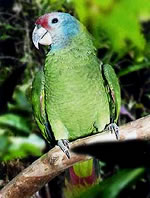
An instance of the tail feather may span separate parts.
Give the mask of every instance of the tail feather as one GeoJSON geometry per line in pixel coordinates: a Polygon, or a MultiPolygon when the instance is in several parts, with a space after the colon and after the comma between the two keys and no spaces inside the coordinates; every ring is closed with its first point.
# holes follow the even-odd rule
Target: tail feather
{"type": "Polygon", "coordinates": [[[88,188],[89,188],[93,185],[99,182],[100,178],[99,172],[99,165],[98,160],[92,159],[82,162],[80,162],[71,167],[67,170],[65,181],[65,185],[64,192],[65,198],[71,198],[75,197],[88,188]]]}

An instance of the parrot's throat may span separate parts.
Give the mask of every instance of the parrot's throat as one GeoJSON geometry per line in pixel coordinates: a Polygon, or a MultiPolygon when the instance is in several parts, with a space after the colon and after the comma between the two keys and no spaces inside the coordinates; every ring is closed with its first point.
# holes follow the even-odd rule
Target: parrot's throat
{"type": "Polygon", "coordinates": [[[53,52],[51,53],[56,52],[65,48],[69,45],[71,44],[71,39],[67,38],[63,35],[64,36],[60,38],[58,37],[52,39],[53,41],[53,42],[50,46],[50,52],[53,52]]]}

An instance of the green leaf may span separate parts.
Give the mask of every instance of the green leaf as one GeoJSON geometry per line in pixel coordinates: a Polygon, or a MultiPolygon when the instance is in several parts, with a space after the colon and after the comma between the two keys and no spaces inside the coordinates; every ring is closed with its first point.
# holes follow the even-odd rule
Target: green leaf
{"type": "Polygon", "coordinates": [[[140,63],[142,64],[131,65],[123,69],[121,69],[117,75],[119,77],[126,75],[129,73],[140,70],[146,68],[150,68],[150,63],[140,63]]]}
{"type": "Polygon", "coordinates": [[[41,150],[43,150],[45,146],[45,144],[44,140],[40,138],[40,137],[35,134],[30,134],[29,137],[10,137],[11,144],[12,142],[13,144],[11,148],[12,149],[19,149],[20,146],[24,144],[31,144],[33,146],[37,147],[41,150]]]}
{"type": "Polygon", "coordinates": [[[25,118],[20,115],[9,113],[7,114],[1,115],[0,118],[0,126],[5,127],[3,126],[7,127],[22,131],[24,133],[29,134],[30,132],[30,125],[25,118]]]}
{"type": "Polygon", "coordinates": [[[7,149],[10,143],[8,139],[8,137],[4,136],[0,136],[0,158],[2,156],[3,152],[5,152],[7,149]]]}
{"type": "MultiPolygon", "coordinates": [[[[44,140],[37,136],[38,135],[32,134],[28,137],[9,137],[9,147],[6,148],[6,147],[3,146],[3,148],[5,148],[5,152],[0,158],[2,158],[2,160],[6,161],[18,158],[24,158],[30,156],[28,155],[39,156],[42,154],[42,150],[45,148],[45,144],[44,140]]],[[[1,140],[0,138],[0,142],[1,144],[1,140]]]]}
{"type": "Polygon", "coordinates": [[[111,177],[106,179],[93,187],[92,187],[88,190],[80,195],[78,198],[100,198],[115,198],[118,196],[122,189],[123,189],[128,186],[132,184],[132,185],[135,184],[138,179],[141,178],[145,170],[144,168],[139,168],[135,169],[127,169],[121,170],[117,173],[111,177]]]}

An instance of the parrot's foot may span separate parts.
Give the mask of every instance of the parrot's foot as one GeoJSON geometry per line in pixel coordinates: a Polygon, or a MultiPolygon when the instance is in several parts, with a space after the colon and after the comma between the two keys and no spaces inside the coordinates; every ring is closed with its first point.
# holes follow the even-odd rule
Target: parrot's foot
{"type": "Polygon", "coordinates": [[[115,133],[117,141],[118,139],[119,141],[119,128],[116,123],[112,123],[110,124],[106,127],[106,131],[107,130],[111,131],[111,133],[115,133]]]}
{"type": "Polygon", "coordinates": [[[65,139],[60,139],[62,140],[58,140],[57,144],[60,148],[66,155],[70,160],[69,146],[69,141],[65,139]]]}

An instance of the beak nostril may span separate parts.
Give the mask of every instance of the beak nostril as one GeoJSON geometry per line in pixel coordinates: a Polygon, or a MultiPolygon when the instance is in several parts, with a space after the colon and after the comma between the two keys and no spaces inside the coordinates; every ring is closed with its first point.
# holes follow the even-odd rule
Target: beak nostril
{"type": "Polygon", "coordinates": [[[36,24],[37,29],[41,28],[41,25],[40,24],[36,24]]]}

